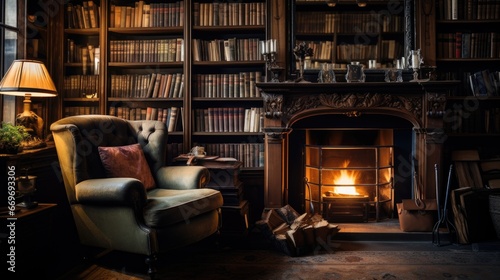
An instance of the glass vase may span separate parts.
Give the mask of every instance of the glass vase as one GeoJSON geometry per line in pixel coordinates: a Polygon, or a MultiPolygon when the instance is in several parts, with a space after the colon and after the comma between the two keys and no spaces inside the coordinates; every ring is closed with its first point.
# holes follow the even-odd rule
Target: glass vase
{"type": "Polygon", "coordinates": [[[334,73],[333,67],[334,69],[333,64],[323,63],[321,66],[321,70],[319,71],[318,78],[318,82],[321,83],[331,83],[336,82],[335,71],[334,73]]]}

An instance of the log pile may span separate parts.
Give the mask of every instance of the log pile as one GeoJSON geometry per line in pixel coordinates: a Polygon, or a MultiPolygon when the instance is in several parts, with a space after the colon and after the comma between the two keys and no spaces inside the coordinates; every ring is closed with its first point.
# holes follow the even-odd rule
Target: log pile
{"type": "Polygon", "coordinates": [[[323,219],[322,215],[306,213],[299,215],[291,206],[287,205],[283,207],[275,209],[264,209],[261,219],[255,223],[261,230],[264,235],[269,238],[276,248],[291,256],[299,256],[317,250],[328,248],[329,241],[339,230],[338,225],[334,225],[323,219]]]}

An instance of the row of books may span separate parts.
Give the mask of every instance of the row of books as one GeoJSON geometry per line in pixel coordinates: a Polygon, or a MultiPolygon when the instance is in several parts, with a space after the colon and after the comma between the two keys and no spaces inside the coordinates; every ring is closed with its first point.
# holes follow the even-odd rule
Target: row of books
{"type": "Polygon", "coordinates": [[[438,58],[500,58],[500,33],[492,32],[456,32],[452,33],[437,33],[437,54],[438,58]]]}
{"type": "Polygon", "coordinates": [[[259,25],[263,26],[266,22],[266,2],[239,3],[235,1],[226,3],[224,2],[202,3],[197,2],[193,3],[193,12],[194,26],[238,26],[259,25]]]}
{"type": "Polygon", "coordinates": [[[437,5],[437,12],[438,18],[445,20],[466,20],[489,19],[500,19],[500,2],[493,0],[494,1],[488,0],[438,0],[437,5]]]}
{"type": "Polygon", "coordinates": [[[264,143],[209,143],[205,144],[201,143],[198,143],[199,146],[204,146],[207,153],[207,155],[216,155],[222,157],[235,158],[243,163],[241,167],[248,168],[255,168],[264,166],[264,143]]]}
{"type": "Polygon", "coordinates": [[[263,124],[263,115],[262,117],[263,108],[222,107],[214,108],[193,109],[194,130],[198,132],[260,132],[263,124]]]}
{"type": "Polygon", "coordinates": [[[111,4],[110,9],[110,27],[120,28],[155,27],[164,27],[183,26],[184,22],[184,1],[179,1],[167,3],[145,3],[145,1],[136,1],[133,5],[125,6],[111,4]]]}
{"type": "Polygon", "coordinates": [[[87,29],[90,28],[98,28],[100,25],[100,10],[98,5],[91,0],[89,1],[82,1],[82,4],[78,4],[68,3],[66,7],[67,20],[66,24],[67,28],[87,29]]]}
{"type": "Polygon", "coordinates": [[[381,40],[381,51],[380,56],[382,60],[387,59],[391,60],[393,59],[397,59],[403,56],[403,46],[399,41],[395,40],[381,40]]]}
{"type": "MultiPolygon", "coordinates": [[[[380,56],[377,53],[378,45],[346,44],[341,44],[335,47],[333,41],[303,41],[297,40],[297,44],[304,42],[313,50],[312,60],[332,61],[333,49],[337,48],[337,59],[344,60],[354,59],[359,60],[372,59],[376,59],[380,56]]],[[[380,59],[394,59],[400,57],[403,51],[403,47],[397,40],[381,40],[381,48],[380,59]]]]}
{"type": "Polygon", "coordinates": [[[491,72],[487,69],[483,70],[468,74],[468,80],[470,84],[471,91],[473,96],[500,96],[500,72],[498,71],[491,72]]]}
{"type": "Polygon", "coordinates": [[[298,12],[296,16],[296,23],[297,33],[327,33],[364,33],[393,32],[403,32],[403,20],[402,16],[396,15],[387,16],[380,14],[364,13],[366,14],[354,13],[346,13],[340,14],[328,12],[298,12]]]}
{"type": "Polygon", "coordinates": [[[192,45],[193,59],[195,61],[259,61],[263,60],[262,54],[264,50],[260,47],[265,44],[265,41],[255,38],[244,38],[240,39],[234,38],[228,39],[215,39],[211,40],[193,39],[192,45]]]}
{"type": "Polygon", "coordinates": [[[111,40],[109,45],[110,55],[110,62],[157,62],[179,62],[184,61],[184,42],[183,38],[168,38],[168,39],[120,40],[111,40]]]}
{"type": "Polygon", "coordinates": [[[70,39],[67,39],[67,56],[66,61],[69,63],[80,63],[87,62],[94,63],[96,56],[96,50],[99,55],[99,46],[95,46],[91,44],[81,45],[76,44],[74,40],[70,39]]]}
{"type": "Polygon", "coordinates": [[[486,109],[477,107],[473,109],[468,106],[456,106],[448,111],[444,118],[444,126],[446,131],[450,133],[492,133],[496,134],[500,133],[500,108],[490,108],[486,109]]]}
{"type": "Polygon", "coordinates": [[[66,117],[78,115],[99,114],[100,114],[100,111],[98,106],[65,106],[64,109],[64,117],[66,117]]]}
{"type": "Polygon", "coordinates": [[[71,75],[64,77],[64,96],[67,98],[83,98],[89,96],[93,98],[98,97],[97,95],[99,91],[99,75],[71,75]]]}
{"type": "Polygon", "coordinates": [[[152,73],[150,74],[137,74],[115,75],[111,75],[111,88],[110,97],[131,98],[182,98],[184,95],[184,73],[169,73],[165,74],[159,73],[152,73]]]}
{"type": "Polygon", "coordinates": [[[193,81],[195,83],[196,93],[196,97],[215,98],[238,98],[261,97],[259,89],[255,87],[256,82],[262,82],[262,74],[259,70],[254,72],[243,72],[231,74],[195,74],[193,81]]]}
{"type": "Polygon", "coordinates": [[[305,43],[307,47],[311,48],[313,50],[313,54],[311,58],[313,60],[325,60],[330,61],[332,58],[332,52],[334,48],[334,42],[332,41],[305,41],[297,40],[296,43],[298,44],[305,43]]]}
{"type": "Polygon", "coordinates": [[[182,124],[178,125],[179,118],[182,123],[182,115],[183,107],[155,108],[157,107],[137,108],[132,108],[124,106],[119,106],[115,107],[113,106],[109,108],[109,115],[114,116],[128,120],[157,120],[162,122],[167,126],[168,132],[172,132],[177,131],[177,128],[182,131],[182,124]],[[181,118],[177,117],[181,114],[181,118]]]}
{"type": "Polygon", "coordinates": [[[374,45],[352,44],[342,44],[337,46],[337,59],[345,61],[357,61],[377,58],[378,45],[374,45]]]}

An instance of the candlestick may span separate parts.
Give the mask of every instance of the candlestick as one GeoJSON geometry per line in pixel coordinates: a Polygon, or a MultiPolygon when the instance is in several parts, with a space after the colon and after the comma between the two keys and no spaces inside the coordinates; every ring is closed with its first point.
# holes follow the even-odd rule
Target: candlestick
{"type": "Polygon", "coordinates": [[[264,58],[266,65],[266,69],[272,73],[271,82],[279,82],[279,73],[284,69],[280,67],[276,64],[277,47],[276,46],[276,39],[270,39],[265,41],[262,41],[261,46],[264,46],[265,50],[263,53],[264,58]]]}
{"type": "Polygon", "coordinates": [[[420,49],[416,50],[411,50],[410,52],[410,56],[408,60],[411,61],[411,67],[413,70],[413,80],[412,78],[411,82],[421,82],[428,81],[428,79],[419,79],[418,76],[418,72],[420,68],[420,66],[423,62],[423,58],[422,60],[420,49]]]}

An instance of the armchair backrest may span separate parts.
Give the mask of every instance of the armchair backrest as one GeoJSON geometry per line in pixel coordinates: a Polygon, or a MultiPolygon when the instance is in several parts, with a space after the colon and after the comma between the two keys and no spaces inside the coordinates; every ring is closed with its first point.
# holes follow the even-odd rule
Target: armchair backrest
{"type": "Polygon", "coordinates": [[[80,115],[64,118],[53,123],[50,128],[53,135],[66,191],[70,203],[75,202],[74,186],[83,180],[106,177],[103,165],[100,159],[98,151],[98,146],[121,146],[140,143],[154,177],[157,170],[166,164],[166,154],[168,133],[164,123],[157,121],[129,121],[117,117],[104,115],[80,115]]]}

